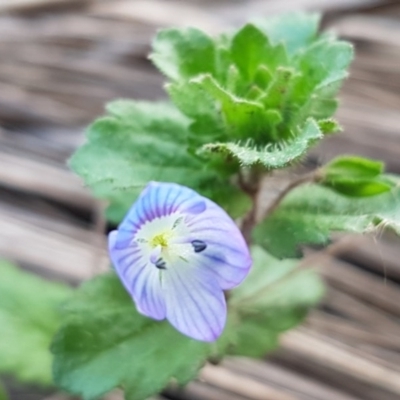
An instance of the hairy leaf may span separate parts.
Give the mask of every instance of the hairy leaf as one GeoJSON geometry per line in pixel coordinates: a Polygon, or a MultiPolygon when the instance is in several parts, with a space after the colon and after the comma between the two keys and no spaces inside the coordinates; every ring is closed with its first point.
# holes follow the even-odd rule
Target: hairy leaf
{"type": "Polygon", "coordinates": [[[202,152],[218,153],[236,159],[239,164],[243,166],[249,166],[257,164],[261,164],[268,169],[275,169],[285,167],[303,155],[317,140],[321,138],[322,134],[318,126],[314,120],[309,119],[304,127],[298,135],[293,134],[293,139],[280,147],[268,147],[260,149],[250,143],[242,145],[235,143],[214,143],[203,145],[202,152]]]}
{"type": "Polygon", "coordinates": [[[229,185],[228,176],[222,167],[216,170],[188,151],[187,139],[189,120],[170,104],[139,102],[121,100],[109,104],[107,108],[109,115],[96,120],[87,130],[87,143],[77,150],[70,161],[71,168],[84,179],[98,197],[111,201],[109,216],[113,222],[119,222],[133,201],[149,181],[157,181],[174,182],[189,186],[212,198],[216,196],[218,187],[229,185]]]}
{"type": "Polygon", "coordinates": [[[318,124],[321,131],[325,134],[330,134],[343,131],[342,130],[342,128],[337,121],[332,118],[325,118],[327,119],[322,119],[318,121],[318,124]]]}
{"type": "Polygon", "coordinates": [[[258,158],[259,150],[272,145],[276,148],[284,147],[296,134],[300,134],[308,118],[314,118],[323,134],[337,132],[341,127],[331,118],[336,110],[338,103],[335,97],[343,80],[347,75],[347,68],[353,56],[352,46],[348,42],[338,41],[333,34],[318,34],[319,16],[315,14],[296,13],[257,21],[253,24],[247,24],[232,34],[212,38],[196,30],[179,29],[162,31],[154,43],[154,61],[172,81],[166,87],[174,103],[192,121],[189,125],[191,150],[195,153],[197,148],[209,143],[222,143],[228,147],[236,146],[238,141],[250,141],[257,145],[257,155],[252,152],[251,159],[258,158]]]}
{"type": "Polygon", "coordinates": [[[316,39],[320,18],[319,14],[295,13],[288,13],[288,14],[259,19],[255,20],[255,25],[266,34],[273,44],[283,43],[288,50],[289,54],[293,54],[311,44],[316,39]]]}
{"type": "Polygon", "coordinates": [[[352,45],[348,42],[340,41],[330,37],[326,39],[320,39],[302,52],[298,57],[298,68],[299,74],[297,75],[292,94],[293,101],[303,108],[301,112],[318,118],[329,118],[336,109],[337,103],[334,97],[339,89],[342,81],[348,76],[347,69],[354,56],[352,45]]]}
{"type": "MultiPolygon", "coordinates": [[[[254,81],[255,75],[261,65],[265,65],[269,71],[274,72],[278,67],[287,65],[289,63],[284,46],[280,44],[275,46],[271,45],[267,37],[255,26],[251,24],[247,24],[235,34],[232,40],[231,55],[232,59],[236,64],[244,79],[248,82],[254,81]]],[[[260,89],[265,89],[262,85],[260,89]]]]}
{"type": "Polygon", "coordinates": [[[186,79],[202,73],[215,73],[215,48],[214,41],[208,36],[200,30],[193,28],[173,28],[159,31],[153,42],[153,52],[150,57],[156,66],[168,77],[172,80],[186,79]]]}
{"type": "Polygon", "coordinates": [[[13,375],[22,382],[49,385],[51,381],[51,356],[49,348],[52,337],[60,323],[59,308],[61,303],[69,297],[72,290],[63,285],[43,280],[29,273],[24,272],[6,261],[0,261],[0,367],[0,372],[13,375]]]}
{"type": "Polygon", "coordinates": [[[180,334],[166,322],[158,322],[145,317],[137,312],[131,299],[114,273],[110,273],[97,278],[82,287],[67,307],[66,322],[56,336],[52,348],[55,357],[53,370],[55,382],[61,387],[86,399],[94,399],[116,387],[123,387],[127,400],[140,400],[160,391],[173,377],[178,383],[183,384],[194,378],[197,372],[210,353],[210,344],[190,339],[180,334]]]}
{"type": "Polygon", "coordinates": [[[400,234],[400,186],[398,185],[389,192],[379,195],[357,199],[339,194],[330,189],[317,185],[308,185],[294,190],[290,192],[273,214],[267,217],[255,230],[254,239],[268,251],[278,257],[292,257],[301,255],[300,246],[307,244],[326,244],[329,240],[331,233],[337,231],[355,232],[360,233],[371,232],[388,227],[400,234]]]}

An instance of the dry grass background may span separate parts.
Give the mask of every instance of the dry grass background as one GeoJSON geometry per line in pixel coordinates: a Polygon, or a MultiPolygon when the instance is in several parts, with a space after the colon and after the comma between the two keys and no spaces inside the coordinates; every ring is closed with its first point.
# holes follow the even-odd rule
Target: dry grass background
{"type": "MultiPolygon", "coordinates": [[[[213,33],[240,24],[253,15],[264,15],[296,9],[325,11],[324,26],[333,29],[356,45],[356,59],[341,95],[341,107],[337,115],[346,132],[331,138],[311,154],[310,162],[321,163],[340,153],[356,153],[385,160],[390,171],[400,173],[400,7],[399,1],[355,0],[268,0],[203,1],[153,0],[114,1],[88,0],[0,0],[0,255],[50,279],[60,279],[75,283],[84,280],[108,265],[105,249],[104,223],[100,216],[102,207],[66,168],[65,161],[83,139],[83,127],[103,111],[103,103],[118,97],[156,99],[165,97],[162,88],[163,79],[147,60],[151,38],[158,27],[173,25],[194,25],[213,33]]],[[[187,400],[395,400],[400,398],[400,241],[386,234],[377,244],[376,238],[347,236],[336,255],[324,255],[318,259],[321,273],[328,283],[328,294],[321,306],[311,314],[301,327],[284,335],[279,350],[262,361],[229,358],[219,366],[205,366],[197,380],[183,389],[171,387],[160,397],[187,400]]],[[[35,400],[44,396],[30,389],[23,391],[15,389],[13,399],[35,400]]],[[[63,398],[56,394],[52,400],[63,398]]],[[[112,398],[121,398],[117,392],[112,398]]]]}

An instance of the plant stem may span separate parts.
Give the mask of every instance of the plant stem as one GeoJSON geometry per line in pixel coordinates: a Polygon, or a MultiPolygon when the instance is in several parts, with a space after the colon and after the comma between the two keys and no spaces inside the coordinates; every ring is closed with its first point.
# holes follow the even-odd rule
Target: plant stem
{"type": "Polygon", "coordinates": [[[259,170],[254,169],[252,170],[246,172],[248,172],[245,177],[245,171],[241,170],[239,173],[239,178],[238,182],[241,189],[251,198],[252,204],[251,210],[249,211],[243,219],[241,226],[241,231],[246,242],[249,246],[251,243],[251,235],[253,228],[256,223],[257,210],[258,202],[258,195],[262,176],[259,170]]]}
{"type": "Polygon", "coordinates": [[[279,205],[288,193],[297,187],[303,184],[308,183],[317,182],[320,178],[319,174],[319,170],[316,170],[309,173],[301,176],[290,182],[286,188],[280,192],[280,193],[277,197],[270,205],[265,211],[260,219],[262,220],[272,213],[279,205]]]}
{"type": "Polygon", "coordinates": [[[256,215],[257,211],[256,206],[256,199],[252,198],[252,207],[250,211],[246,215],[243,219],[241,226],[241,231],[246,242],[248,246],[249,245],[251,244],[251,236],[254,225],[255,227],[256,221],[256,215]]]}
{"type": "Polygon", "coordinates": [[[347,246],[346,237],[342,238],[332,243],[325,248],[321,250],[306,256],[302,259],[299,262],[291,271],[277,280],[261,288],[254,293],[253,293],[248,297],[240,300],[242,305],[244,302],[248,302],[258,298],[264,291],[269,290],[269,291],[278,286],[285,283],[285,282],[296,274],[307,269],[315,268],[315,263],[319,260],[323,259],[327,256],[333,256],[347,246]]]}

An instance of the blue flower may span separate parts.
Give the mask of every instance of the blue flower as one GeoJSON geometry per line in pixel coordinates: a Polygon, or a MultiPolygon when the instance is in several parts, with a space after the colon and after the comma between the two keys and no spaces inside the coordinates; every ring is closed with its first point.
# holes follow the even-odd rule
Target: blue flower
{"type": "Polygon", "coordinates": [[[223,209],[213,202],[186,187],[171,183],[150,182],[133,205],[118,229],[109,234],[109,248],[111,259],[122,282],[134,301],[140,313],[157,320],[167,319],[180,332],[195,339],[203,341],[215,341],[220,335],[225,327],[227,308],[223,291],[234,287],[241,283],[248,273],[252,263],[248,248],[239,229],[223,209]]]}

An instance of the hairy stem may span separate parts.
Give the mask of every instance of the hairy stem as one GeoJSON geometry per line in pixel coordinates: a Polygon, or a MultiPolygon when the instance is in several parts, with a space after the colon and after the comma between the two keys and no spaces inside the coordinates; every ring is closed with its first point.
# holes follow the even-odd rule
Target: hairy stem
{"type": "Polygon", "coordinates": [[[288,193],[297,187],[306,183],[317,182],[320,178],[319,174],[319,170],[315,170],[310,173],[300,176],[288,184],[285,189],[283,189],[274,201],[270,205],[265,211],[260,219],[262,220],[272,213],[277,208],[288,193]]]}
{"type": "Polygon", "coordinates": [[[348,245],[347,237],[343,237],[337,241],[332,243],[323,249],[319,251],[310,254],[301,259],[297,265],[290,272],[283,276],[279,279],[261,288],[254,293],[253,293],[248,297],[241,300],[241,304],[253,301],[262,295],[266,290],[270,291],[274,288],[283,284],[294,275],[298,273],[307,269],[312,269],[316,267],[315,264],[323,259],[328,256],[333,256],[344,249],[346,249],[348,245]]]}
{"type": "Polygon", "coordinates": [[[260,170],[256,169],[251,169],[253,170],[247,171],[241,170],[239,174],[239,180],[238,182],[241,189],[250,197],[252,202],[252,206],[250,210],[243,219],[241,226],[241,230],[247,244],[250,245],[251,243],[251,234],[256,222],[258,199],[258,195],[260,187],[260,183],[262,178],[262,174],[260,170]]]}
{"type": "Polygon", "coordinates": [[[252,231],[256,223],[256,216],[257,212],[256,205],[256,200],[252,198],[252,205],[253,203],[251,210],[246,215],[243,219],[241,227],[241,231],[246,242],[249,246],[251,243],[251,237],[252,231]]]}

